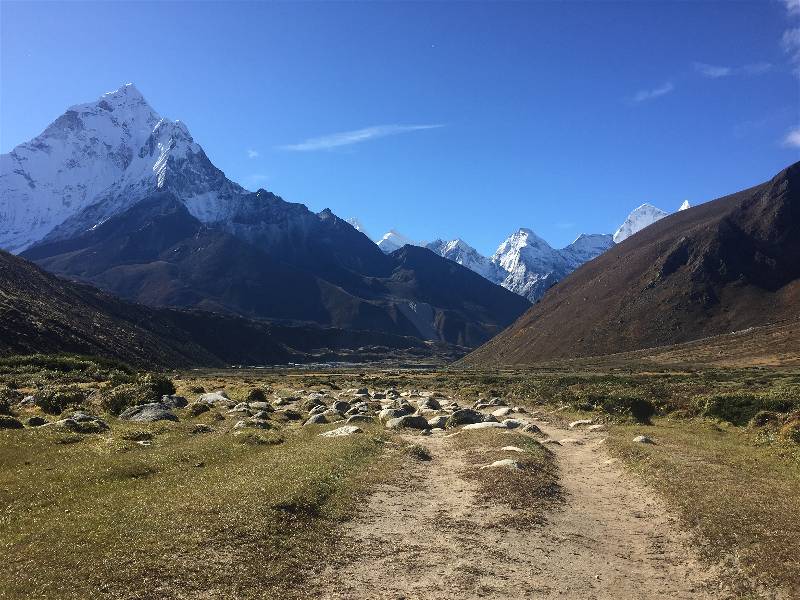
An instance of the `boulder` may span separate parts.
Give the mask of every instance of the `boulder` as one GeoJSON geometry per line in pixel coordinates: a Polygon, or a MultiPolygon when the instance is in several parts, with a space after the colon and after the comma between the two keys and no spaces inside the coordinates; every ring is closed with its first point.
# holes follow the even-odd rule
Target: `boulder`
{"type": "Polygon", "coordinates": [[[362,422],[367,423],[374,422],[374,417],[366,414],[353,414],[348,417],[346,421],[347,424],[362,422]]]}
{"type": "Polygon", "coordinates": [[[234,429],[254,428],[259,429],[270,429],[272,426],[270,422],[265,420],[259,419],[250,418],[238,421],[234,426],[234,429]]]}
{"type": "Polygon", "coordinates": [[[419,429],[424,429],[428,428],[428,422],[424,417],[417,415],[406,415],[393,418],[386,422],[386,427],[390,429],[408,428],[419,429]]]}
{"type": "Polygon", "coordinates": [[[444,416],[437,416],[428,420],[428,426],[432,428],[439,428],[443,429],[447,423],[448,417],[444,416]]]}
{"type": "Polygon", "coordinates": [[[305,425],[324,424],[328,423],[326,416],[318,413],[310,416],[309,419],[303,424],[305,425]]]}
{"type": "Polygon", "coordinates": [[[392,419],[401,417],[410,414],[406,411],[401,409],[391,408],[381,410],[378,414],[378,417],[380,421],[384,423],[392,419]]]}
{"type": "Polygon", "coordinates": [[[527,411],[524,407],[520,406],[514,406],[513,408],[513,412],[520,413],[527,413],[527,411]]]}
{"type": "Polygon", "coordinates": [[[48,422],[46,419],[40,416],[33,416],[26,420],[29,427],[38,427],[47,424],[48,422]]]}
{"type": "Polygon", "coordinates": [[[339,437],[352,435],[358,433],[362,433],[362,431],[359,427],[351,425],[345,425],[329,431],[320,434],[320,437],[339,437]]]}
{"type": "Polygon", "coordinates": [[[210,410],[211,406],[208,402],[194,402],[188,405],[187,409],[190,415],[194,417],[199,415],[210,410]]]}
{"type": "Polygon", "coordinates": [[[218,392],[205,393],[200,395],[197,400],[199,402],[203,402],[207,404],[227,404],[230,400],[227,395],[224,391],[216,391],[218,392]]]}
{"type": "Polygon", "coordinates": [[[460,409],[453,412],[448,419],[447,423],[447,427],[451,428],[455,426],[479,423],[483,420],[484,416],[483,414],[475,410],[469,409],[460,409]]]}
{"type": "Polygon", "coordinates": [[[316,406],[315,406],[309,411],[309,415],[313,416],[314,415],[322,414],[328,410],[326,406],[327,405],[321,404],[316,406]]]}
{"type": "Polygon", "coordinates": [[[178,421],[178,417],[170,411],[171,406],[161,403],[150,403],[135,406],[127,409],[120,413],[119,418],[123,420],[137,422],[153,422],[163,420],[178,421]]]}
{"type": "Polygon", "coordinates": [[[9,415],[0,415],[0,429],[23,429],[24,427],[22,422],[15,418],[9,415]]]}
{"type": "Polygon", "coordinates": [[[606,429],[605,425],[603,424],[595,424],[588,427],[587,426],[587,431],[590,432],[602,431],[606,429]]]}
{"type": "Polygon", "coordinates": [[[182,396],[176,395],[163,395],[161,399],[161,403],[166,405],[173,409],[182,408],[187,406],[188,402],[186,398],[182,396]]]}
{"type": "Polygon", "coordinates": [[[349,410],[351,406],[348,402],[341,400],[336,400],[330,405],[332,409],[337,411],[340,413],[344,413],[349,410]]]}
{"type": "Polygon", "coordinates": [[[194,425],[190,431],[191,434],[197,434],[210,433],[214,431],[214,430],[211,426],[206,424],[199,423],[194,425]]]}
{"type": "Polygon", "coordinates": [[[569,429],[573,429],[584,425],[590,425],[594,422],[593,421],[592,419],[582,419],[571,422],[569,425],[569,429]]]}
{"type": "Polygon", "coordinates": [[[542,432],[540,428],[536,425],[532,423],[527,423],[522,429],[523,432],[535,434],[541,434],[542,432]]]}
{"type": "Polygon", "coordinates": [[[253,402],[249,402],[249,405],[252,410],[259,411],[263,411],[270,412],[274,411],[273,406],[269,403],[265,401],[255,401],[253,402]]]}
{"type": "Polygon", "coordinates": [[[648,444],[653,444],[655,443],[652,439],[647,436],[643,435],[640,435],[633,438],[633,442],[637,443],[648,444]]]}
{"type": "Polygon", "coordinates": [[[429,397],[424,399],[418,403],[418,408],[421,410],[425,409],[432,410],[436,411],[441,409],[441,404],[435,397],[429,397]]]}
{"type": "Polygon", "coordinates": [[[491,413],[494,417],[500,418],[505,417],[512,413],[512,409],[508,407],[503,407],[498,409],[497,409],[491,413]]]}
{"type": "Polygon", "coordinates": [[[523,453],[525,452],[523,449],[516,446],[505,446],[501,448],[501,451],[506,451],[519,453],[523,453]]]}
{"type": "Polygon", "coordinates": [[[500,423],[509,429],[515,429],[524,426],[525,424],[524,422],[516,419],[505,419],[500,423]]]}

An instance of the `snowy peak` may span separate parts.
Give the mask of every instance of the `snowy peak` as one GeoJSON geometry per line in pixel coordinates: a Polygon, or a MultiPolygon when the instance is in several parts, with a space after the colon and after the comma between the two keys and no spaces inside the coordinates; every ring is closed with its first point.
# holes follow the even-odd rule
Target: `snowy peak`
{"type": "Polygon", "coordinates": [[[595,258],[613,246],[614,242],[612,235],[608,234],[581,234],[575,241],[559,251],[562,256],[573,270],[578,268],[582,264],[595,258]]]}
{"type": "Polygon", "coordinates": [[[645,203],[633,210],[613,236],[614,243],[620,243],[629,237],[655,222],[670,214],[662,210],[649,204],[645,203]]]}
{"type": "Polygon", "coordinates": [[[359,219],[354,217],[346,220],[348,224],[350,224],[353,228],[362,233],[368,237],[371,238],[371,237],[362,224],[359,219]]]}
{"type": "Polygon", "coordinates": [[[184,123],[164,118],[151,107],[133,84],[126,84],[117,90],[104,94],[96,101],[72,106],[45,129],[43,133],[0,157],[0,247],[16,253],[45,238],[60,239],[84,231],[158,190],[172,191],[198,218],[214,220],[224,214],[225,200],[246,192],[241,187],[225,178],[223,173],[211,164],[200,146],[196,144],[184,123]]]}
{"type": "Polygon", "coordinates": [[[503,276],[497,266],[492,263],[489,258],[482,255],[471,246],[459,238],[448,241],[438,239],[426,245],[426,247],[441,256],[468,268],[494,283],[498,283],[502,280],[503,276]]]}
{"type": "Polygon", "coordinates": [[[393,229],[392,229],[385,233],[377,243],[378,247],[385,253],[390,253],[406,245],[416,245],[418,244],[406,236],[393,229]]]}
{"type": "Polygon", "coordinates": [[[687,209],[691,208],[691,205],[688,200],[684,200],[682,204],[680,206],[678,210],[679,212],[687,209]]]}

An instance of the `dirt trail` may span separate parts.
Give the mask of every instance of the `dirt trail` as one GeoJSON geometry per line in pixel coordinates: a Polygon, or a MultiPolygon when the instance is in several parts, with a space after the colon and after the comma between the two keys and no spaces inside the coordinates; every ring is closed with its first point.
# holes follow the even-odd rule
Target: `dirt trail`
{"type": "Polygon", "coordinates": [[[597,599],[712,598],[703,585],[707,578],[686,538],[658,500],[611,460],[603,449],[602,434],[562,430],[533,419],[553,439],[574,438],[579,442],[550,447],[556,452],[566,499],[564,507],[548,514],[546,525],[520,530],[499,525],[510,510],[476,502],[476,484],[459,476],[467,467],[463,450],[458,452],[442,434],[413,439],[429,448],[434,460],[419,463],[409,481],[399,486],[382,486],[369,499],[346,529],[347,543],[360,549],[358,561],[329,565],[320,577],[317,597],[343,599],[391,599],[522,598],[597,599]]]}

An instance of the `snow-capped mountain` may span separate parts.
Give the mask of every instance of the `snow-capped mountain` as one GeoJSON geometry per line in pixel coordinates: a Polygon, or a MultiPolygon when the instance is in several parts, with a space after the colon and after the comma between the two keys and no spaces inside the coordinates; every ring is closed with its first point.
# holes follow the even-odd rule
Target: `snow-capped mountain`
{"type": "Polygon", "coordinates": [[[385,233],[377,243],[378,247],[384,252],[388,254],[406,245],[418,245],[417,243],[406,236],[392,229],[385,233]]]}
{"type": "Polygon", "coordinates": [[[248,193],[213,165],[182,122],[163,118],[149,105],[133,84],[127,84],[119,89],[105,94],[98,101],[73,106],[46,128],[43,133],[0,157],[0,247],[16,253],[45,238],[52,240],[68,237],[94,227],[155,191],[169,191],[185,203],[190,212],[204,223],[224,219],[229,200],[248,193]]]}
{"type": "Polygon", "coordinates": [[[364,227],[360,220],[354,217],[346,220],[353,228],[362,233],[371,239],[371,236],[364,227]]]}
{"type": "Polygon", "coordinates": [[[609,234],[581,234],[577,239],[567,246],[558,251],[567,263],[571,270],[576,269],[583,264],[595,258],[610,248],[614,245],[613,237],[609,234]]]}
{"type": "Polygon", "coordinates": [[[678,211],[682,211],[692,207],[688,200],[684,200],[682,204],[680,206],[678,210],[678,211]]]}
{"type": "Polygon", "coordinates": [[[493,282],[498,283],[503,280],[506,273],[488,258],[482,255],[467,243],[460,239],[448,241],[438,239],[426,245],[426,247],[441,256],[468,268],[493,282]]]}
{"type": "Polygon", "coordinates": [[[615,243],[620,243],[629,237],[655,222],[667,216],[669,213],[649,204],[645,203],[633,210],[614,234],[613,239],[615,243]]]}

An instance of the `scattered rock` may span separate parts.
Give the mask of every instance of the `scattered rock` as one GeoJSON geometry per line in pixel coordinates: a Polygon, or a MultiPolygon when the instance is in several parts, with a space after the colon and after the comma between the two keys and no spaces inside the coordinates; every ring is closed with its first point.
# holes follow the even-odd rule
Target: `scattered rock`
{"type": "Polygon", "coordinates": [[[230,400],[227,394],[223,391],[216,391],[218,392],[205,393],[199,396],[197,400],[199,402],[203,402],[209,404],[226,404],[230,400]]]}
{"type": "Polygon", "coordinates": [[[27,425],[30,427],[38,427],[47,424],[48,422],[46,419],[40,416],[31,416],[27,421],[27,425]]]}
{"type": "Polygon", "coordinates": [[[265,401],[256,401],[254,402],[249,402],[249,405],[252,410],[258,411],[273,412],[275,408],[271,404],[265,401]]]}
{"type": "Polygon", "coordinates": [[[501,459],[494,462],[488,465],[484,465],[482,468],[484,469],[489,468],[500,468],[517,469],[521,469],[521,465],[516,461],[512,459],[501,459]]]}
{"type": "Polygon", "coordinates": [[[502,407],[492,412],[491,414],[495,417],[499,418],[507,416],[512,413],[512,409],[508,407],[502,407]]]}
{"type": "Polygon", "coordinates": [[[524,422],[516,419],[505,419],[500,423],[509,429],[515,429],[524,426],[525,424],[524,422]]]}
{"type": "Polygon", "coordinates": [[[23,429],[24,427],[22,422],[15,418],[11,416],[7,415],[0,415],[0,429],[23,429]]]}
{"type": "Polygon", "coordinates": [[[261,419],[248,418],[243,420],[238,421],[234,426],[234,429],[255,428],[264,430],[272,428],[272,424],[268,421],[261,419]]]}
{"type": "Polygon", "coordinates": [[[580,426],[585,425],[590,425],[593,423],[593,419],[580,419],[582,420],[577,420],[570,423],[569,425],[569,429],[573,429],[580,426]]]}
{"type": "Polygon", "coordinates": [[[406,415],[393,418],[386,422],[386,427],[390,429],[408,428],[419,429],[426,429],[428,426],[428,422],[424,417],[416,415],[406,415]]]}
{"type": "Polygon", "coordinates": [[[582,441],[576,438],[564,438],[560,440],[561,445],[566,444],[582,445],[583,443],[582,441]]]}
{"type": "Polygon", "coordinates": [[[513,408],[513,412],[520,413],[526,413],[528,412],[524,407],[520,406],[514,406],[513,408]]]}
{"type": "Polygon", "coordinates": [[[523,432],[537,434],[542,434],[542,432],[540,428],[536,425],[532,423],[527,423],[522,429],[523,432]]]}
{"type": "Polygon", "coordinates": [[[350,403],[342,400],[335,400],[331,405],[331,409],[338,411],[340,413],[344,413],[350,409],[351,407],[350,403]]]}
{"type": "Polygon", "coordinates": [[[320,413],[316,414],[312,414],[309,418],[304,424],[305,425],[324,424],[328,423],[326,416],[320,413]]]}
{"type": "Polygon", "coordinates": [[[501,448],[501,451],[508,451],[512,452],[521,453],[525,452],[523,449],[515,446],[505,446],[501,448]]]}
{"type": "Polygon", "coordinates": [[[506,425],[502,423],[494,422],[482,422],[478,423],[467,424],[463,428],[463,430],[468,430],[489,429],[493,428],[502,429],[507,429],[506,425]]]}
{"type": "Polygon", "coordinates": [[[548,444],[557,445],[561,446],[562,444],[558,441],[554,439],[550,438],[549,438],[542,440],[541,444],[548,444]]]}
{"type": "Polygon", "coordinates": [[[440,402],[436,398],[430,397],[426,398],[417,405],[420,410],[426,409],[433,410],[440,410],[441,406],[440,402]]]}
{"type": "Polygon", "coordinates": [[[359,427],[351,425],[345,425],[329,431],[320,434],[321,437],[338,437],[347,436],[358,433],[362,433],[362,431],[359,427]]]}
{"type": "Polygon", "coordinates": [[[637,443],[650,444],[654,444],[653,440],[647,436],[644,435],[640,435],[633,438],[633,442],[637,443]]]}
{"type": "Polygon", "coordinates": [[[211,426],[206,424],[199,423],[194,425],[190,431],[190,433],[194,434],[198,434],[209,433],[213,432],[214,430],[211,426]]]}
{"type": "Polygon", "coordinates": [[[364,414],[354,414],[349,416],[346,420],[347,424],[359,422],[365,422],[365,423],[374,421],[374,417],[370,415],[364,414]]]}
{"type": "Polygon", "coordinates": [[[587,430],[589,432],[604,431],[606,428],[604,424],[595,424],[588,427],[587,430]]]}
{"type": "Polygon", "coordinates": [[[440,415],[432,418],[428,420],[428,426],[431,428],[438,428],[443,429],[446,425],[448,418],[440,415]]]}
{"type": "Polygon", "coordinates": [[[186,398],[182,396],[176,395],[163,395],[161,399],[161,403],[166,405],[173,409],[182,408],[187,406],[188,402],[186,398]]]}
{"type": "Polygon", "coordinates": [[[138,405],[127,409],[120,413],[119,418],[123,420],[137,422],[153,422],[163,420],[178,421],[178,417],[174,413],[170,412],[170,406],[162,403],[150,403],[148,404],[138,405]]]}
{"type": "Polygon", "coordinates": [[[475,424],[483,421],[484,415],[476,410],[470,409],[460,409],[453,412],[447,420],[447,427],[450,428],[462,425],[475,424]]]}

